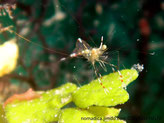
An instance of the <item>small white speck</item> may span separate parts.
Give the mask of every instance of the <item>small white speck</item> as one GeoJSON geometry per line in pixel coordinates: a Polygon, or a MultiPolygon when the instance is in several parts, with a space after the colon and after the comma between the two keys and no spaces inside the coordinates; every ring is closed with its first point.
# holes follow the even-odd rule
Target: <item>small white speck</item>
{"type": "MultiPolygon", "coordinates": [[[[101,120],[98,120],[97,123],[101,123],[101,120]]],[[[93,121],[93,123],[94,123],[94,122],[93,121]]]]}
{"type": "Polygon", "coordinates": [[[61,103],[64,103],[68,101],[70,99],[68,98],[62,98],[61,101],[61,103]]]}
{"type": "Polygon", "coordinates": [[[137,41],[140,41],[140,39],[137,39],[137,41]]]}
{"type": "Polygon", "coordinates": [[[19,74],[20,75],[22,75],[21,71],[19,74]]]}
{"type": "Polygon", "coordinates": [[[12,107],[16,107],[16,105],[12,105],[12,107]]]}
{"type": "Polygon", "coordinates": [[[151,52],[153,53],[150,53],[150,55],[155,55],[155,52],[151,52]]]}
{"type": "Polygon", "coordinates": [[[62,58],[61,61],[67,60],[66,59],[66,58],[62,58]]]}
{"type": "Polygon", "coordinates": [[[37,121],[37,119],[34,119],[34,121],[37,121]]]}
{"type": "Polygon", "coordinates": [[[56,94],[60,94],[60,91],[58,90],[55,91],[56,94]]]}
{"type": "Polygon", "coordinates": [[[111,86],[109,89],[112,90],[111,86]]]}
{"type": "Polygon", "coordinates": [[[72,67],[75,68],[76,68],[76,66],[72,67]]]}
{"type": "Polygon", "coordinates": [[[71,87],[68,86],[65,88],[69,89],[71,87]]]}

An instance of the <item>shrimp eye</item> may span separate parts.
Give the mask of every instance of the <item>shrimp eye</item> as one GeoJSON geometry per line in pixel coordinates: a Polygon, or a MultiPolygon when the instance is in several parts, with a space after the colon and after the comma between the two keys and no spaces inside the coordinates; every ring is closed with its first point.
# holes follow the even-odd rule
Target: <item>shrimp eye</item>
{"type": "Polygon", "coordinates": [[[105,46],[104,44],[102,47],[102,50],[106,50],[107,48],[106,44],[105,46]]]}

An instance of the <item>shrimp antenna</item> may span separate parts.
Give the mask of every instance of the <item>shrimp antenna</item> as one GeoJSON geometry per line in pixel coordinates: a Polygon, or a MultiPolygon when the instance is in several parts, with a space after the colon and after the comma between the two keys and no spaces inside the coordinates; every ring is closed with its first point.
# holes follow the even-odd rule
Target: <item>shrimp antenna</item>
{"type": "Polygon", "coordinates": [[[61,51],[57,51],[43,46],[30,40],[19,34],[10,28],[13,28],[13,26],[9,26],[4,28],[3,29],[1,24],[0,26],[0,33],[5,31],[9,31],[10,33],[14,33],[15,34],[19,37],[30,43],[31,43],[44,49],[53,53],[55,53],[67,56],[68,54],[60,52],[61,51]]]}

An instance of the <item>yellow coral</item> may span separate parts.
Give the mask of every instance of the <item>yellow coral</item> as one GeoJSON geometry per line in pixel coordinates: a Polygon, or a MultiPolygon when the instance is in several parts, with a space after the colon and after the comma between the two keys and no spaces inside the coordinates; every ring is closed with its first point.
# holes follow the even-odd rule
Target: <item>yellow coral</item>
{"type": "Polygon", "coordinates": [[[5,44],[0,45],[0,77],[2,77],[2,76],[11,72],[15,69],[17,62],[17,61],[19,54],[18,47],[16,43],[16,39],[14,39],[16,38],[12,39],[4,43],[5,44]]]}

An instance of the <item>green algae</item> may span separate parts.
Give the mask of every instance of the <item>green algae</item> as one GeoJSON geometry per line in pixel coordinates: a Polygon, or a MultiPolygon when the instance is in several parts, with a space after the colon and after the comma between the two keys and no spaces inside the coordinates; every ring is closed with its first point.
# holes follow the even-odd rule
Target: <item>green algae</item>
{"type": "Polygon", "coordinates": [[[119,109],[110,108],[104,107],[91,107],[88,109],[81,109],[73,108],[69,108],[62,110],[61,111],[59,118],[59,123],[92,123],[90,122],[95,123],[99,122],[104,123],[111,123],[109,122],[116,123],[125,123],[125,121],[121,120],[120,120],[117,118],[116,118],[112,120],[110,119],[113,115],[113,117],[118,115],[120,111],[119,109]],[[95,111],[97,112],[92,112],[96,110],[95,109],[100,109],[95,111]]]}
{"type": "Polygon", "coordinates": [[[75,91],[73,94],[73,101],[78,107],[82,108],[86,108],[93,105],[100,106],[116,106],[116,105],[125,103],[129,98],[129,95],[124,87],[125,84],[126,86],[133,81],[138,77],[138,74],[136,70],[130,70],[126,69],[128,70],[122,70],[121,73],[123,77],[124,82],[121,82],[118,72],[112,73],[108,75],[102,77],[101,80],[103,84],[106,88],[105,89],[99,84],[98,80],[94,80],[88,84],[83,86],[75,91]],[[104,90],[107,89],[107,91],[104,90]]]}
{"type": "Polygon", "coordinates": [[[129,95],[125,88],[129,84],[137,78],[138,74],[136,70],[125,69],[125,70],[120,71],[123,77],[124,82],[121,82],[118,72],[113,73],[106,75],[101,78],[101,81],[106,88],[106,92],[99,83],[97,79],[92,81],[88,84],[78,88],[74,84],[68,83],[58,88],[42,93],[42,97],[34,100],[21,102],[16,102],[9,104],[5,107],[6,116],[9,123],[16,123],[20,122],[29,123],[48,123],[56,121],[60,122],[69,123],[77,123],[77,122],[81,123],[86,122],[84,123],[91,122],[97,122],[98,120],[103,123],[122,123],[126,122],[117,118],[121,109],[117,109],[112,107],[124,103],[129,99],[129,95]],[[74,102],[77,107],[73,108],[60,109],[64,106],[70,102],[74,102]],[[81,119],[82,117],[86,118],[102,118],[97,120],[91,119],[87,120],[81,119]]]}
{"type": "Polygon", "coordinates": [[[30,101],[26,101],[17,103],[8,104],[5,109],[6,113],[6,116],[9,122],[10,123],[23,123],[21,122],[30,123],[45,123],[58,120],[58,114],[60,110],[60,108],[72,101],[72,98],[71,93],[76,89],[76,85],[69,83],[66,84],[56,89],[51,90],[44,93],[43,93],[41,98],[35,99],[30,101]]]}

